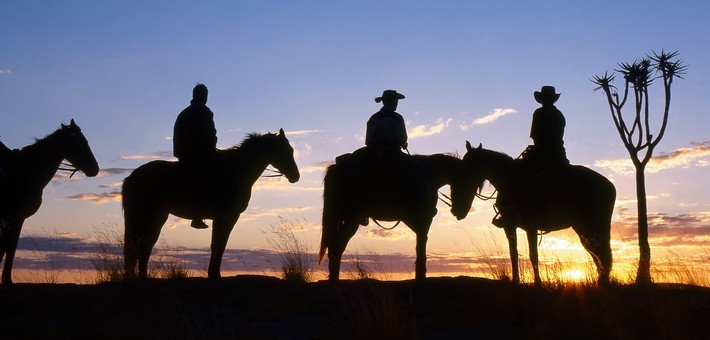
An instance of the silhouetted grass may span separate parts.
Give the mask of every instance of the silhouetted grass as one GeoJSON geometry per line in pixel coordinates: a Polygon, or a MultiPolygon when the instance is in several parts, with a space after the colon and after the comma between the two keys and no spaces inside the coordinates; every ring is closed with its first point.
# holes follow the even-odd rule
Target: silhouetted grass
{"type": "Polygon", "coordinates": [[[267,235],[267,240],[277,253],[280,260],[281,278],[288,281],[301,282],[305,283],[312,281],[314,277],[315,259],[315,255],[309,252],[310,247],[302,240],[297,237],[295,231],[305,231],[307,224],[303,221],[291,221],[286,219],[282,219],[278,225],[272,225],[265,231],[261,231],[267,235]]]}
{"type": "MultiPolygon", "coordinates": [[[[544,288],[554,289],[569,286],[597,286],[597,269],[589,254],[585,253],[586,261],[580,262],[578,258],[562,258],[547,250],[539,248],[539,269],[544,288]]],[[[655,283],[676,283],[703,286],[710,286],[710,271],[704,266],[698,264],[710,262],[710,255],[699,256],[695,261],[680,256],[655,259],[652,265],[652,278],[655,283]]],[[[500,242],[499,238],[491,233],[491,237],[485,239],[485,245],[481,246],[473,237],[469,237],[478,255],[477,262],[483,263],[482,270],[484,277],[510,282],[512,266],[508,249],[507,241],[500,242]]],[[[611,277],[611,285],[631,285],[636,283],[636,264],[629,266],[625,263],[617,263],[617,258],[611,277]],[[626,264],[628,269],[618,269],[626,264]]],[[[529,259],[527,245],[519,245],[519,266],[521,283],[526,284],[532,283],[534,277],[533,268],[529,259]]]]}
{"type": "Polygon", "coordinates": [[[59,256],[51,257],[52,254],[56,254],[60,252],[60,250],[56,249],[53,240],[54,238],[58,237],[56,230],[50,231],[46,229],[43,229],[44,237],[47,241],[47,249],[40,251],[36,238],[30,238],[33,250],[31,250],[36,265],[36,269],[24,273],[24,277],[23,281],[35,283],[45,283],[54,284],[59,282],[63,269],[62,263],[58,260],[59,256]]]}
{"type": "MultiPolygon", "coordinates": [[[[124,238],[123,231],[116,226],[105,225],[103,228],[95,228],[94,233],[96,248],[96,257],[91,261],[96,271],[94,283],[107,282],[114,282],[126,280],[123,259],[124,238]]],[[[149,269],[148,276],[152,278],[184,278],[192,276],[186,268],[183,262],[176,256],[169,254],[170,251],[177,251],[163,244],[163,246],[156,248],[149,262],[149,269]]]]}
{"type": "Polygon", "coordinates": [[[378,254],[366,248],[366,254],[362,255],[357,253],[352,256],[352,260],[342,262],[347,265],[347,274],[349,278],[357,280],[365,280],[369,279],[382,280],[391,280],[392,278],[388,270],[385,269],[378,254]]]}

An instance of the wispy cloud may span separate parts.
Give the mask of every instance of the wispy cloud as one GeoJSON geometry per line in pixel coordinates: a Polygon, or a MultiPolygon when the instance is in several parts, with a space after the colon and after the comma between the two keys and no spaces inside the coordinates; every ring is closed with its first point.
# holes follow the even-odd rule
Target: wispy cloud
{"type": "Polygon", "coordinates": [[[123,183],[123,181],[115,181],[115,182],[108,184],[106,184],[98,185],[99,188],[109,189],[118,188],[122,187],[123,183]]]}
{"type": "Polygon", "coordinates": [[[317,191],[322,190],[321,186],[314,187],[312,186],[305,186],[301,184],[296,184],[290,183],[283,178],[276,177],[274,178],[263,178],[257,181],[252,187],[252,191],[317,191]]]}
{"type": "Polygon", "coordinates": [[[10,69],[0,69],[0,75],[7,75],[12,74],[12,70],[10,69]]]}
{"type": "MultiPolygon", "coordinates": [[[[645,169],[647,173],[657,173],[664,170],[676,168],[705,167],[710,166],[710,141],[703,141],[701,142],[691,142],[692,148],[680,148],[668,153],[661,153],[650,160],[645,169]]],[[[635,169],[630,159],[618,159],[616,160],[602,160],[596,161],[594,165],[599,168],[609,170],[620,175],[634,175],[635,169]]]]}
{"type": "MultiPolygon", "coordinates": [[[[665,213],[648,213],[649,231],[649,240],[652,246],[659,247],[675,247],[696,248],[706,249],[710,244],[710,211],[701,211],[674,215],[665,213]]],[[[618,231],[625,241],[634,243],[638,238],[638,221],[636,215],[626,210],[624,210],[619,218],[613,222],[614,230],[618,231]]]]}
{"type": "Polygon", "coordinates": [[[510,108],[494,108],[488,115],[476,119],[471,123],[467,125],[461,125],[460,127],[462,131],[465,131],[472,127],[476,125],[483,125],[495,122],[495,121],[504,116],[510,114],[519,112],[517,110],[510,108]]]}
{"type": "MultiPolygon", "coordinates": [[[[403,228],[394,229],[390,230],[380,228],[376,226],[375,227],[367,229],[363,232],[365,237],[371,238],[384,239],[392,241],[401,240],[408,240],[415,239],[415,235],[409,229],[403,228]]],[[[396,223],[394,222],[383,222],[386,223],[396,223]]]]}
{"type": "Polygon", "coordinates": [[[169,159],[173,158],[173,156],[171,152],[164,151],[161,151],[157,152],[149,153],[134,155],[129,155],[121,156],[120,159],[123,160],[134,160],[157,159],[169,159]]]}
{"type": "Polygon", "coordinates": [[[73,200],[81,200],[90,201],[94,204],[97,205],[105,204],[111,202],[120,202],[122,197],[120,191],[110,191],[112,192],[100,193],[84,193],[68,196],[66,197],[73,200]]]}
{"type": "Polygon", "coordinates": [[[303,213],[312,209],[312,207],[283,207],[285,208],[264,209],[254,208],[250,208],[241,215],[241,221],[249,220],[253,220],[266,217],[274,217],[283,216],[291,214],[299,214],[303,213]]]}
{"type": "Polygon", "coordinates": [[[316,133],[323,132],[323,130],[298,130],[294,131],[285,131],[286,136],[294,136],[307,135],[316,133]]]}
{"type": "Polygon", "coordinates": [[[412,128],[408,133],[408,138],[418,138],[430,136],[441,133],[449,126],[452,121],[452,118],[439,118],[435,125],[419,125],[412,128]]]}
{"type": "Polygon", "coordinates": [[[321,172],[325,172],[328,166],[329,166],[335,163],[332,161],[327,161],[325,162],[319,162],[303,168],[299,168],[299,170],[302,174],[304,173],[321,172]]]}
{"type": "Polygon", "coordinates": [[[129,168],[102,168],[99,173],[98,177],[104,177],[120,175],[133,171],[135,169],[129,168]]]}

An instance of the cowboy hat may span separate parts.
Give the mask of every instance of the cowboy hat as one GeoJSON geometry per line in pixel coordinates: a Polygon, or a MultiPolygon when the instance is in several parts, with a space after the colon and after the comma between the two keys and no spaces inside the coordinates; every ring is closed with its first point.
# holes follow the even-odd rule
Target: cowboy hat
{"type": "Polygon", "coordinates": [[[535,100],[539,103],[548,102],[555,103],[559,99],[560,95],[556,91],[554,86],[542,86],[541,91],[535,91],[534,96],[535,100]]]}
{"type": "Polygon", "coordinates": [[[399,93],[394,90],[384,90],[383,93],[381,97],[379,97],[375,98],[375,102],[379,103],[380,102],[384,99],[397,99],[397,100],[406,98],[405,97],[405,96],[399,93]]]}

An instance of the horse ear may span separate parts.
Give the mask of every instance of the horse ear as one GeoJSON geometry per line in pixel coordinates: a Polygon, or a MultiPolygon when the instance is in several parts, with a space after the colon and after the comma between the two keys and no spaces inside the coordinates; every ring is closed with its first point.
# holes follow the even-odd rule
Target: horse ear
{"type": "Polygon", "coordinates": [[[76,126],[74,119],[72,118],[70,122],[71,127],[72,126],[76,126]]]}
{"type": "Polygon", "coordinates": [[[282,137],[285,137],[285,134],[283,128],[280,128],[279,133],[278,135],[282,137]]]}
{"type": "Polygon", "coordinates": [[[481,150],[482,148],[482,143],[479,143],[478,149],[481,150]]]}
{"type": "Polygon", "coordinates": [[[471,151],[472,149],[472,147],[469,141],[466,141],[466,147],[467,151],[471,151]]]}

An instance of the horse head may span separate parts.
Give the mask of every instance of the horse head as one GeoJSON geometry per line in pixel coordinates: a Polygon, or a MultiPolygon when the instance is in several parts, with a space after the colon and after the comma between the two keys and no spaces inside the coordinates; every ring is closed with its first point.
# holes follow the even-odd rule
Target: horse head
{"type": "Polygon", "coordinates": [[[72,119],[69,125],[62,124],[60,130],[65,151],[65,155],[64,158],[77,170],[82,172],[89,177],[93,177],[97,175],[99,171],[99,166],[87,141],[80,128],[72,119]]]}
{"type": "Polygon", "coordinates": [[[476,194],[480,193],[485,181],[484,177],[476,166],[471,165],[474,154],[476,150],[480,151],[482,146],[473,149],[468,141],[466,143],[467,152],[463,159],[462,166],[455,170],[458,173],[454,175],[454,181],[451,185],[451,213],[459,220],[464,219],[469,212],[476,194]]]}
{"type": "Polygon", "coordinates": [[[272,157],[270,164],[276,168],[278,172],[286,177],[290,183],[296,183],[300,178],[300,173],[294,157],[294,151],[285,135],[283,129],[279,129],[279,133],[275,137],[276,142],[275,143],[272,157]]]}

